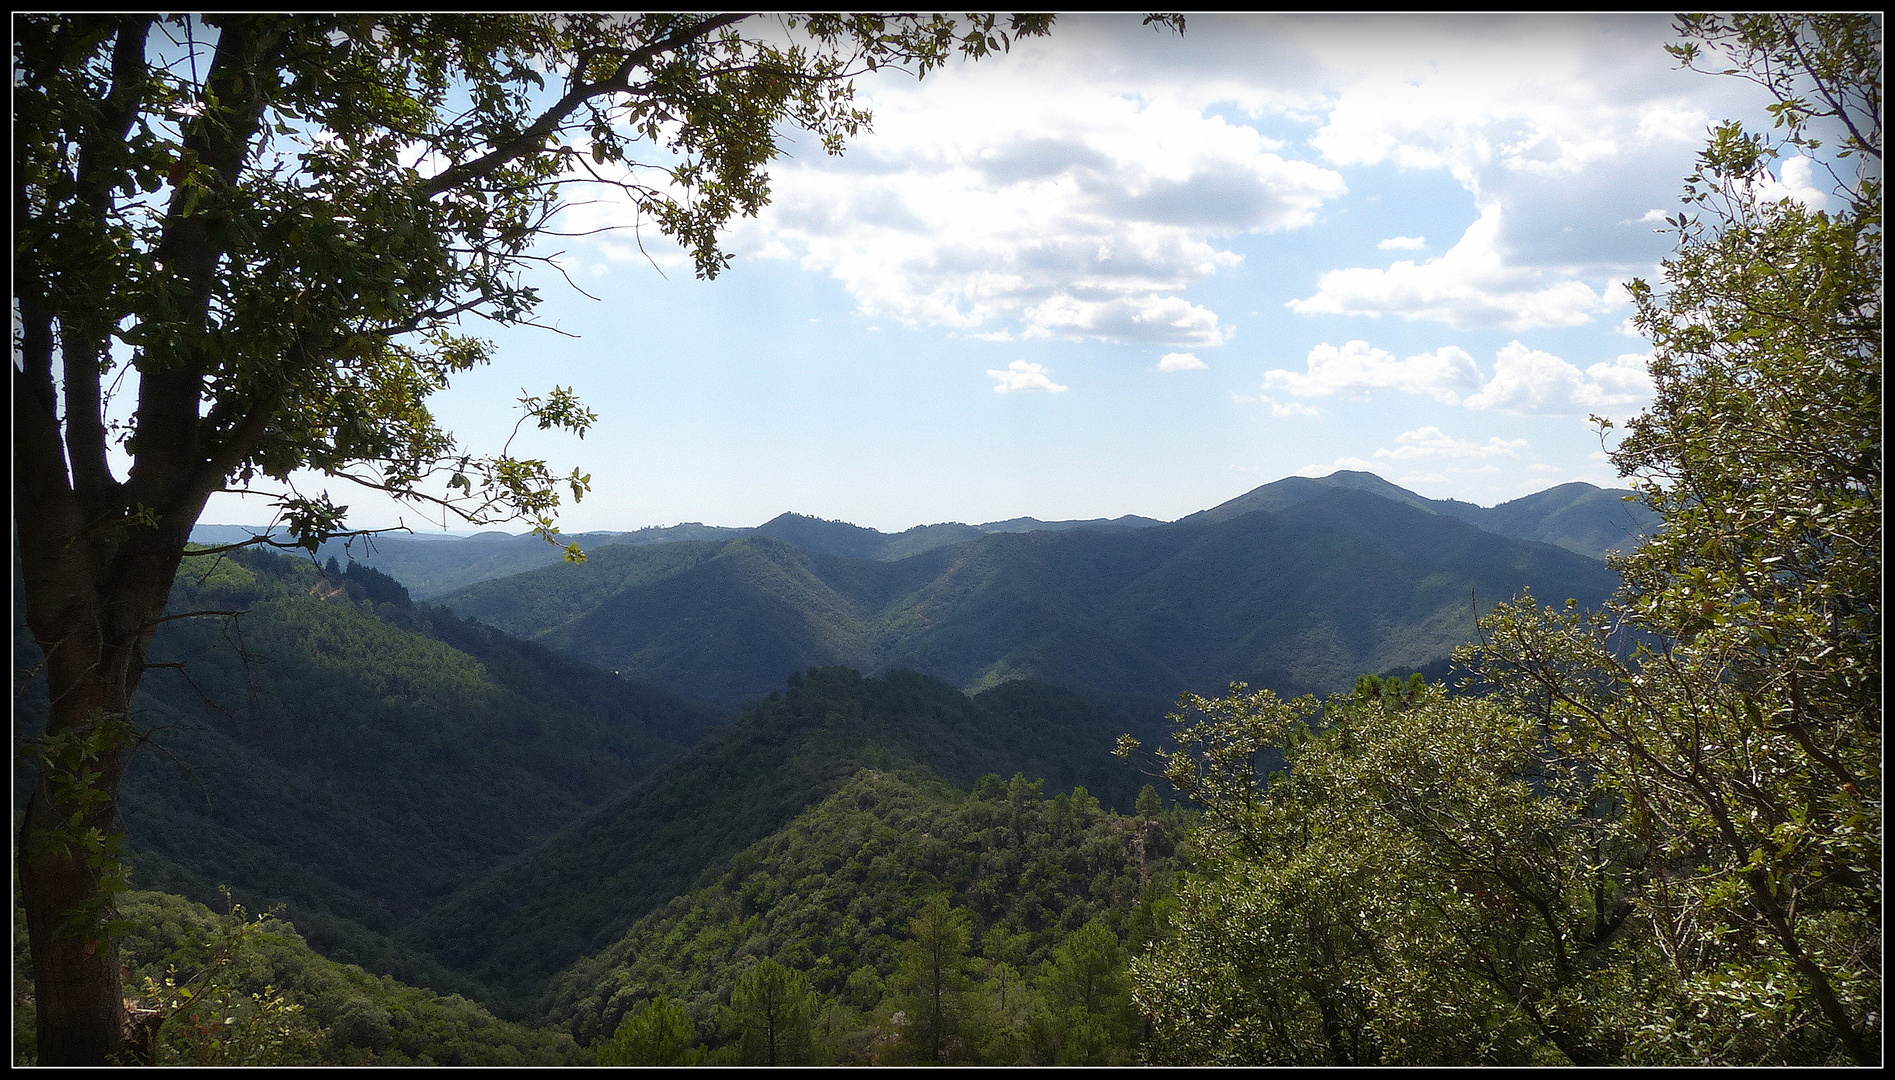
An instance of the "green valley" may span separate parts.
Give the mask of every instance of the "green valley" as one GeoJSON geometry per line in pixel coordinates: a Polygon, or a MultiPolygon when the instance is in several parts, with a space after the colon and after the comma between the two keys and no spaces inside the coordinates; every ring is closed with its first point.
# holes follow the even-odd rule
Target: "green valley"
{"type": "Polygon", "coordinates": [[[468,587],[441,598],[452,609],[577,657],[700,699],[741,703],[767,692],[792,671],[828,664],[923,671],[973,691],[1019,676],[1166,703],[1185,690],[1213,691],[1236,679],[1293,693],[1334,690],[1362,671],[1412,668],[1443,657],[1472,633],[1475,614],[1529,586],[1539,595],[1599,603],[1617,586],[1617,576],[1599,562],[1547,544],[1504,536],[1375,494],[1309,482],[1313,496],[1282,505],[1121,532],[1086,530],[987,535],[895,561],[847,558],[758,537],[647,547],[601,547],[581,566],[557,565],[468,587]]]}
{"type": "MultiPolygon", "coordinates": [[[[221,611],[237,614],[173,620],[158,634],[150,658],[161,666],[142,682],[138,714],[149,744],[134,760],[124,817],[135,881],[211,902],[222,884],[255,909],[277,901],[317,947],[333,957],[472,993],[474,988],[388,937],[438,897],[621,791],[722,721],[725,714],[622,679],[409,599],[392,578],[357,567],[325,573],[309,559],[241,551],[204,561],[174,589],[172,612],[221,611]]],[[[25,634],[16,637],[16,734],[31,739],[43,725],[46,689],[35,677],[39,658],[25,634]]],[[[16,783],[16,794],[31,790],[30,776],[16,783]]]]}
{"type": "Polygon", "coordinates": [[[1884,1054],[1882,18],[1869,13],[1407,15],[1179,14],[432,12],[29,12],[15,15],[13,1065],[37,1067],[1597,1067],[1880,1067],[1884,1054]]]}

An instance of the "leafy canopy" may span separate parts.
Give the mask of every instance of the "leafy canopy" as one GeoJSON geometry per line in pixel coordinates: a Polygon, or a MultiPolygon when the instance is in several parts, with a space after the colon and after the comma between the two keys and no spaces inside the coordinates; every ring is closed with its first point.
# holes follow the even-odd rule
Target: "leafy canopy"
{"type": "MultiPolygon", "coordinates": [[[[15,22],[16,288],[27,388],[53,421],[35,433],[64,443],[74,486],[106,521],[158,520],[215,489],[273,494],[288,528],[305,541],[337,532],[346,508],[291,487],[292,473],[305,468],[488,521],[521,515],[549,534],[562,488],[579,499],[588,480],[507,452],[477,457],[441,428],[424,402],[454,375],[492,359],[489,344],[463,331],[466,319],[529,323],[540,296],[524,279],[574,190],[606,188],[690,254],[701,277],[713,277],[730,262],[718,234],[735,217],[754,214],[768,201],[768,170],[787,128],[807,129],[832,154],[870,121],[852,100],[852,77],[891,65],[920,75],[958,55],[978,59],[1050,29],[1051,16],[656,14],[28,16],[15,22]],[[132,455],[128,482],[115,477],[110,447],[132,455]]],[[[595,418],[566,389],[521,397],[526,421],[583,434],[595,418]]]]}
{"type": "Polygon", "coordinates": [[[1187,702],[1200,712],[1167,762],[1173,785],[1206,805],[1204,876],[1182,887],[1175,934],[1134,967],[1137,999],[1154,1024],[1159,1054],[1190,1061],[1353,1062],[1557,1061],[1650,1063],[1873,1064],[1880,1060],[1882,855],[1880,556],[1882,540],[1880,24],[1869,15],[1684,16],[1674,56],[1756,81],[1777,96],[1775,138],[1720,124],[1690,177],[1662,287],[1633,282],[1637,326],[1653,340],[1655,398],[1610,456],[1665,524],[1641,549],[1613,560],[1625,585],[1604,611],[1541,608],[1529,594],[1482,619],[1482,641],[1456,655],[1492,690],[1484,702],[1407,695],[1365,678],[1352,699],[1282,703],[1267,693],[1187,702]],[[1831,171],[1833,210],[1773,196],[1772,164],[1793,148],[1831,171]],[[1289,771],[1264,784],[1274,754],[1289,771]]]}

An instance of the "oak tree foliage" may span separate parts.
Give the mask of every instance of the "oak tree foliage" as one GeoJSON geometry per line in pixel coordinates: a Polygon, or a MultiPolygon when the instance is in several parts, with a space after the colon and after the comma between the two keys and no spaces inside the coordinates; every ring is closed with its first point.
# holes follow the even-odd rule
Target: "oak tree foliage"
{"type": "MultiPolygon", "coordinates": [[[[343,479],[482,523],[521,518],[550,539],[560,499],[582,497],[589,478],[525,456],[466,447],[440,426],[426,402],[453,377],[493,358],[469,322],[530,323],[539,297],[526,272],[551,258],[543,244],[574,191],[607,185],[711,278],[728,264],[719,231],[767,202],[770,163],[793,128],[835,154],[870,121],[851,96],[852,77],[890,66],[921,74],[956,57],[981,58],[1050,28],[1047,15],[496,14],[159,16],[138,14],[29,14],[14,20],[14,495],[26,623],[43,652],[53,706],[45,738],[32,748],[39,772],[17,850],[38,984],[41,1061],[98,1064],[117,1049],[122,1001],[106,923],[118,875],[113,826],[125,755],[139,738],[128,713],[149,642],[199,514],[215,492],[265,495],[297,545],[346,533],[345,505],[297,487],[298,474],[343,479]]],[[[521,394],[522,424],[583,434],[595,418],[566,388],[521,394]]]]}
{"type": "Polygon", "coordinates": [[[1186,701],[1189,721],[1167,763],[1171,783],[1207,808],[1202,873],[1183,884],[1173,932],[1132,968],[1160,1059],[1239,1063],[1476,1062],[1870,1064],[1880,1062],[1882,857],[1881,696],[1882,392],[1881,23],[1872,15],[1681,16],[1679,62],[1755,81],[1774,96],[1772,133],[1719,124],[1690,177],[1661,283],[1632,282],[1636,326],[1653,341],[1654,403],[1629,423],[1610,457],[1664,524],[1640,549],[1614,559],[1624,587],[1601,612],[1541,607],[1529,594],[1482,619],[1480,640],[1457,655],[1489,693],[1477,701],[1362,679],[1351,698],[1282,702],[1267,692],[1186,701]],[[1823,199],[1784,199],[1775,169],[1793,153],[1833,180],[1823,199]]]}

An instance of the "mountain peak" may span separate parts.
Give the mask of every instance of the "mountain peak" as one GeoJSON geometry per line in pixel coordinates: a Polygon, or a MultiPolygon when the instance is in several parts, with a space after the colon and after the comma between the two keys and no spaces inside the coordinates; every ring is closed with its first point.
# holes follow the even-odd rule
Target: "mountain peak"
{"type": "Polygon", "coordinates": [[[877,530],[841,521],[834,521],[787,511],[758,527],[751,533],[784,541],[805,549],[825,554],[867,558],[875,555],[889,538],[877,530]]]}
{"type": "Polygon", "coordinates": [[[1656,530],[1659,518],[1643,505],[1622,499],[1633,492],[1620,489],[1603,489],[1582,481],[1573,481],[1490,508],[1456,500],[1431,500],[1366,471],[1340,470],[1320,478],[1292,476],[1259,487],[1215,507],[1184,518],[1179,522],[1215,523],[1258,511],[1282,512],[1336,490],[1360,491],[1434,514],[1454,518],[1499,535],[1553,544],[1597,559],[1607,551],[1636,546],[1640,537],[1656,530]]]}

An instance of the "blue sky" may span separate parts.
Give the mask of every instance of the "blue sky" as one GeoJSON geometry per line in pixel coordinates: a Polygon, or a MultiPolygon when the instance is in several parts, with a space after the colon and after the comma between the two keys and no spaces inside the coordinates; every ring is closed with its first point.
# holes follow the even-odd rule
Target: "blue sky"
{"type": "MultiPolygon", "coordinates": [[[[1713,121],[1732,116],[1764,129],[1763,92],[1740,81],[1679,71],[1661,47],[1672,38],[1666,17],[1193,17],[1184,37],[1140,27],[1135,16],[1061,17],[1050,38],[1018,43],[1010,54],[915,79],[885,74],[859,84],[876,126],[835,159],[794,143],[773,171],[773,205],[729,232],[736,265],[707,283],[659,236],[621,231],[551,246],[594,302],[552,278],[540,316],[576,338],[523,327],[494,333],[498,357],[436,400],[437,414],[471,447],[492,450],[504,442],[519,393],[572,385],[601,418],[586,440],[533,434],[527,450],[593,476],[593,494],[561,512],[568,532],[675,524],[755,525],[788,509],[893,531],[934,522],[1187,515],[1284,476],[1366,468],[1425,495],[1494,504],[1571,480],[1616,484],[1587,414],[1630,417],[1646,402],[1645,342],[1629,332],[1622,281],[1654,276],[1670,242],[1657,231],[1713,121]]],[[[427,516],[330,484],[361,525],[429,527],[427,516]]],[[[628,208],[608,201],[568,212],[573,228],[631,224],[628,208]]],[[[204,521],[255,521],[268,515],[220,495],[204,521]]],[[[1784,192],[1821,204],[1795,159],[1778,170],[1784,192]]]]}

